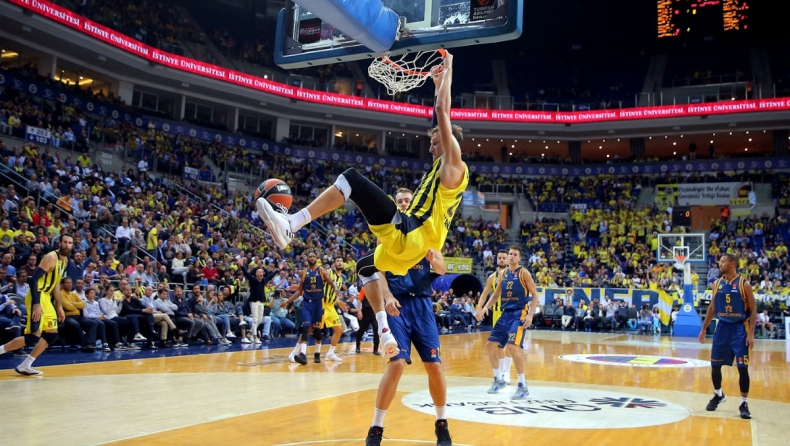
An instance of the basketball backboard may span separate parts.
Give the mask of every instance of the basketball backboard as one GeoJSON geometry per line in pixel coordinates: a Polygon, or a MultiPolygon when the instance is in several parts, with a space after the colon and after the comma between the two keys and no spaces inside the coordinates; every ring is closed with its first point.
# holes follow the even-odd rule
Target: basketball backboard
{"type": "Polygon", "coordinates": [[[707,253],[704,234],[679,234],[672,233],[668,234],[658,234],[658,251],[656,255],[659,262],[676,263],[680,260],[675,257],[682,256],[684,261],[694,263],[705,262],[707,259],[707,253]]]}
{"type": "Polygon", "coordinates": [[[523,19],[523,0],[358,0],[359,4],[368,1],[378,1],[394,11],[400,18],[398,36],[389,51],[379,52],[372,51],[354,39],[343,34],[331,24],[308,11],[291,0],[287,0],[285,8],[279,12],[275,45],[275,62],[282,68],[291,69],[364,59],[372,59],[383,54],[395,55],[420,51],[499,42],[518,38],[521,34],[523,19]]]}

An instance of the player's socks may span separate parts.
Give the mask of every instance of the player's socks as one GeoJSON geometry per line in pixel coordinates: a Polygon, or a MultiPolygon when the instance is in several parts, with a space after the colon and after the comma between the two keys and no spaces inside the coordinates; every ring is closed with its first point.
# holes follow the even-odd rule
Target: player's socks
{"type": "Polygon", "coordinates": [[[748,397],[743,397],[742,395],[741,400],[742,405],[744,403],[748,403],[748,397]]]}
{"type": "Polygon", "coordinates": [[[435,406],[436,414],[436,419],[439,420],[446,420],[446,413],[445,415],[446,410],[446,406],[435,406]]]}
{"type": "Polygon", "coordinates": [[[31,355],[28,355],[23,361],[21,365],[21,366],[28,367],[32,367],[32,365],[36,358],[31,355]]]}
{"type": "Polygon", "coordinates": [[[719,397],[722,397],[723,395],[722,389],[714,389],[714,393],[719,397]]]}
{"type": "Polygon", "coordinates": [[[294,233],[312,221],[312,217],[306,208],[296,213],[291,215],[289,219],[291,232],[294,233]]]}
{"type": "Polygon", "coordinates": [[[322,345],[323,344],[316,344],[315,347],[315,353],[319,354],[321,353],[322,345]]]}
{"type": "Polygon", "coordinates": [[[373,426],[383,427],[383,424],[384,420],[387,410],[381,410],[375,407],[374,411],[374,415],[372,425],[373,426]]]}
{"type": "Polygon", "coordinates": [[[509,374],[513,360],[513,358],[511,357],[507,357],[507,356],[504,358],[505,362],[505,366],[503,369],[505,373],[509,374]]]}
{"type": "Polygon", "coordinates": [[[389,329],[387,315],[386,311],[380,311],[375,314],[379,329],[379,334],[383,333],[385,329],[389,329]]]}
{"type": "Polygon", "coordinates": [[[4,345],[0,345],[0,355],[4,354],[6,351],[4,347],[4,345]]]}
{"type": "Polygon", "coordinates": [[[300,353],[305,354],[306,354],[307,347],[307,343],[303,343],[301,344],[300,345],[300,353]]]}
{"type": "Polygon", "coordinates": [[[300,345],[302,344],[298,343],[297,343],[294,348],[292,354],[295,355],[299,353],[300,345]]]}
{"type": "Polygon", "coordinates": [[[334,354],[335,352],[335,346],[330,346],[327,354],[328,356],[334,354]]]}
{"type": "Polygon", "coordinates": [[[525,376],[524,374],[518,374],[517,376],[519,384],[526,385],[525,376]]]}
{"type": "Polygon", "coordinates": [[[501,369],[497,368],[493,369],[495,380],[498,382],[503,380],[503,377],[501,369]]]}
{"type": "Polygon", "coordinates": [[[507,362],[505,358],[499,360],[499,366],[500,372],[501,370],[504,377],[506,374],[509,375],[508,373],[507,362]]]}

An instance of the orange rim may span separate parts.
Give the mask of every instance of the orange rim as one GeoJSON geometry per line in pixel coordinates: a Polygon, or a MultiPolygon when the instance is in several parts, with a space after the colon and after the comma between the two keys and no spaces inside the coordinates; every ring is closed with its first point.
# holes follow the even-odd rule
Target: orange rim
{"type": "MultiPolygon", "coordinates": [[[[387,56],[381,56],[382,61],[386,64],[391,66],[398,71],[405,73],[406,75],[410,75],[427,76],[431,74],[430,71],[418,71],[406,69],[402,67],[397,63],[393,61],[387,56]]],[[[439,72],[443,69],[443,64],[446,57],[446,50],[441,48],[440,48],[435,51],[442,57],[442,62],[434,67],[442,67],[439,72]]]]}

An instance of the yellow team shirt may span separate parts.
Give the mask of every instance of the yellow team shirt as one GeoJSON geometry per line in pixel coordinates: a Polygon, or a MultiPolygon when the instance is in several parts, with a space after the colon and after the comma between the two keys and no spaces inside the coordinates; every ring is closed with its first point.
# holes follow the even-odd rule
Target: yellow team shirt
{"type": "Polygon", "coordinates": [[[149,232],[147,238],[147,249],[150,250],[155,249],[158,245],[158,231],[154,226],[149,232]]]}

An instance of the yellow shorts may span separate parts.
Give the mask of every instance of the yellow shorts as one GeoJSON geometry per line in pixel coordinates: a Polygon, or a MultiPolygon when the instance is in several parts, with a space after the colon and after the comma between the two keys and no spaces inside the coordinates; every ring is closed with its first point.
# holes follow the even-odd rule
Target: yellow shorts
{"type": "Polygon", "coordinates": [[[323,317],[322,321],[323,325],[323,328],[333,328],[342,325],[340,320],[340,316],[336,310],[334,305],[324,305],[323,310],[323,317]]]}
{"type": "Polygon", "coordinates": [[[25,300],[27,311],[27,321],[24,334],[32,334],[41,331],[58,330],[58,325],[57,314],[53,305],[51,295],[47,293],[41,293],[40,302],[42,309],[42,315],[40,320],[36,327],[33,326],[34,324],[32,320],[32,296],[29,291],[25,300]]]}

